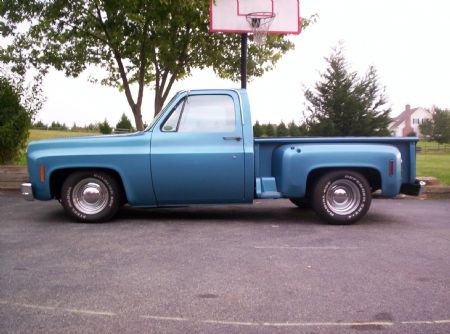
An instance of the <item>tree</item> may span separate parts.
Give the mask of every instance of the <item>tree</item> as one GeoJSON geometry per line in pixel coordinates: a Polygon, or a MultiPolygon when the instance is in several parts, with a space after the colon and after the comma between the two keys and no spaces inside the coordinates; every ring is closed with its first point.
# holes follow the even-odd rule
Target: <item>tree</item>
{"type": "Polygon", "coordinates": [[[427,138],[431,138],[433,134],[433,121],[430,119],[425,119],[419,126],[420,131],[423,137],[427,138]]]}
{"type": "Polygon", "coordinates": [[[262,137],[264,133],[263,128],[259,122],[260,121],[256,121],[256,122],[253,127],[253,131],[254,137],[262,137]]]}
{"type": "Polygon", "coordinates": [[[386,136],[390,134],[388,128],[390,121],[390,108],[385,107],[387,100],[384,94],[384,89],[379,85],[376,71],[374,67],[370,67],[367,73],[360,78],[356,72],[348,71],[348,66],[341,48],[336,48],[327,60],[328,68],[321,75],[321,79],[315,85],[313,90],[306,90],[305,95],[308,102],[307,110],[309,114],[306,118],[306,124],[309,130],[309,134],[315,136],[386,136]]]}
{"type": "Polygon", "coordinates": [[[424,136],[428,136],[439,143],[450,143],[450,110],[446,110],[437,108],[433,112],[431,120],[427,120],[419,126],[420,131],[424,136]]]}
{"type": "Polygon", "coordinates": [[[67,127],[65,123],[61,123],[57,121],[52,121],[51,125],[47,128],[50,130],[55,130],[66,131],[67,129],[67,127]]]}
{"type": "Polygon", "coordinates": [[[112,129],[107,120],[106,119],[101,123],[99,123],[99,129],[102,134],[110,134],[112,133],[112,129]]]}
{"type": "Polygon", "coordinates": [[[21,97],[18,91],[8,79],[4,77],[0,77],[0,164],[4,164],[12,162],[15,158],[20,150],[24,148],[27,141],[31,124],[31,115],[21,103],[21,97]]]}
{"type": "Polygon", "coordinates": [[[99,123],[94,123],[96,124],[91,123],[84,127],[85,130],[91,132],[98,132],[100,131],[99,127],[99,123]]]}
{"type": "Polygon", "coordinates": [[[268,137],[275,137],[276,135],[275,127],[269,122],[269,123],[265,125],[265,132],[268,137]]]}
{"type": "Polygon", "coordinates": [[[132,125],[130,119],[123,113],[120,120],[116,125],[116,131],[117,129],[124,130],[132,130],[132,125]]]}
{"type": "Polygon", "coordinates": [[[289,132],[284,122],[281,122],[277,127],[276,134],[277,132],[277,137],[285,137],[289,136],[289,132]]]}
{"type": "Polygon", "coordinates": [[[31,126],[31,128],[39,129],[43,130],[42,129],[46,130],[48,127],[47,125],[40,120],[36,122],[34,122],[31,126]]]}
{"type": "Polygon", "coordinates": [[[294,137],[300,136],[301,135],[298,127],[295,123],[296,122],[292,121],[288,124],[288,128],[289,136],[294,137]]]}
{"type": "MultiPolygon", "coordinates": [[[[155,115],[160,111],[175,81],[188,77],[194,68],[212,67],[220,77],[239,81],[240,57],[240,34],[211,34],[208,29],[209,13],[209,0],[145,0],[139,1],[127,0],[75,0],[67,1],[22,0],[18,1],[4,1],[0,7],[0,34],[13,38],[13,42],[5,48],[0,48],[0,60],[15,64],[15,70],[23,73],[26,67],[33,65],[44,75],[51,66],[69,76],[76,77],[91,65],[102,68],[107,76],[99,80],[102,84],[117,87],[123,91],[134,116],[137,129],[142,131],[143,125],[141,110],[144,93],[144,86],[152,84],[155,91],[155,115]],[[132,92],[132,84],[137,84],[137,93],[132,92]]],[[[283,35],[270,35],[262,48],[249,44],[248,71],[249,79],[260,76],[266,71],[271,70],[284,53],[293,48],[293,44],[283,35]]],[[[315,16],[302,20],[303,28],[315,20],[315,16]]],[[[99,78],[90,78],[95,82],[99,78]]]]}

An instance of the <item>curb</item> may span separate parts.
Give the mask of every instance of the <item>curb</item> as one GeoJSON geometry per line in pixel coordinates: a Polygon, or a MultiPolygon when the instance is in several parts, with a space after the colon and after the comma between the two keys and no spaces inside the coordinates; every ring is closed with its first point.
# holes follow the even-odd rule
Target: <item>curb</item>
{"type": "Polygon", "coordinates": [[[23,166],[8,165],[0,166],[0,190],[16,190],[20,189],[21,183],[28,181],[28,175],[27,168],[23,166]]]}
{"type": "MultiPolygon", "coordinates": [[[[28,175],[27,168],[23,166],[8,165],[0,166],[0,190],[19,190],[21,183],[28,182],[28,175]]],[[[426,199],[443,198],[450,198],[450,186],[440,184],[436,178],[432,177],[418,177],[418,179],[425,182],[426,184],[425,188],[420,198],[426,199]]]]}

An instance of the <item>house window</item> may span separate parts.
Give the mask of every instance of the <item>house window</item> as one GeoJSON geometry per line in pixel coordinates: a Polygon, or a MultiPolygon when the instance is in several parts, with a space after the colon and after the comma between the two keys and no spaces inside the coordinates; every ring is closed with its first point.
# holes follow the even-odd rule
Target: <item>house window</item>
{"type": "Polygon", "coordinates": [[[420,124],[420,119],[416,118],[413,119],[413,124],[420,124]]]}

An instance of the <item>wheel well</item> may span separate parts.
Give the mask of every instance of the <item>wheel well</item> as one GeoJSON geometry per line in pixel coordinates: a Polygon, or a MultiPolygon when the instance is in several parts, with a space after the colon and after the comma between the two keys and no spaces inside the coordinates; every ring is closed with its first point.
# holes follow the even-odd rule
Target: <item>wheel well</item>
{"type": "Polygon", "coordinates": [[[50,177],[50,189],[52,198],[60,199],[61,195],[61,189],[64,182],[69,175],[75,172],[85,170],[92,170],[101,171],[107,173],[115,178],[118,183],[121,190],[122,197],[125,204],[127,200],[125,189],[121,178],[119,174],[115,171],[110,169],[104,168],[94,168],[96,169],[88,168],[70,168],[68,169],[60,169],[53,172],[50,177]]]}
{"type": "Polygon", "coordinates": [[[334,168],[324,168],[316,169],[310,172],[307,179],[306,193],[306,197],[309,197],[310,192],[312,191],[312,188],[318,179],[325,174],[332,171],[343,170],[348,170],[357,172],[363,175],[368,182],[370,186],[372,191],[376,191],[376,190],[381,188],[381,176],[379,172],[375,169],[371,168],[360,168],[350,167],[348,168],[344,167],[334,168]]]}

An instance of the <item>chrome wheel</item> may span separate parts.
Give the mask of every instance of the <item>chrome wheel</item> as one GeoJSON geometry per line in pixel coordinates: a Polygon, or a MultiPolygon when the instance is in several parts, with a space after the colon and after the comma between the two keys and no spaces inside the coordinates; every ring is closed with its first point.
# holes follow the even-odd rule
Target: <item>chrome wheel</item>
{"type": "Polygon", "coordinates": [[[89,215],[93,215],[98,213],[105,209],[108,204],[110,196],[108,190],[107,186],[100,180],[95,178],[86,178],[77,183],[73,188],[72,193],[73,200],[73,204],[77,210],[85,214],[89,215]]]}
{"type": "Polygon", "coordinates": [[[327,205],[330,210],[336,214],[341,215],[347,215],[353,213],[357,209],[361,202],[361,198],[360,191],[358,187],[355,183],[345,179],[341,179],[334,182],[330,185],[326,193],[326,199],[327,205]]]}
{"type": "Polygon", "coordinates": [[[370,206],[371,202],[370,185],[363,175],[355,171],[345,170],[338,170],[329,172],[321,176],[315,183],[312,194],[312,202],[314,211],[322,218],[329,223],[334,224],[351,224],[362,218],[367,212],[370,206]]]}

